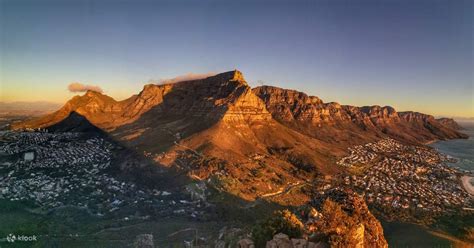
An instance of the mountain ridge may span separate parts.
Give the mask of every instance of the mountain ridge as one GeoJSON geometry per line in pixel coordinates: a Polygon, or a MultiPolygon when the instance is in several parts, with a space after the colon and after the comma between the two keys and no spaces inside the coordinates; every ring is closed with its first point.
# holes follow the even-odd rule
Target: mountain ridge
{"type": "Polygon", "coordinates": [[[373,130],[372,134],[378,136],[386,134],[395,138],[414,143],[427,143],[439,139],[467,138],[467,136],[439,123],[433,116],[415,112],[397,112],[393,107],[387,106],[382,107],[377,105],[359,107],[347,105],[341,105],[335,102],[325,103],[317,97],[309,96],[304,93],[293,90],[289,90],[271,86],[261,86],[252,89],[262,100],[266,101],[267,107],[276,119],[290,126],[296,126],[296,128],[310,135],[318,135],[313,133],[316,129],[324,129],[324,126],[329,126],[333,133],[337,130],[342,130],[369,135],[364,131],[373,130]],[[297,102],[289,101],[288,96],[297,96],[297,102]],[[417,134],[420,130],[422,134],[417,134]]]}
{"type": "MultiPolygon", "coordinates": [[[[370,106],[360,107],[323,102],[320,98],[294,90],[287,90],[271,86],[251,88],[240,71],[235,70],[202,79],[159,85],[147,84],[140,93],[118,102],[112,98],[97,92],[87,92],[82,96],[76,96],[54,113],[34,120],[16,124],[13,129],[45,127],[52,126],[69,116],[73,111],[86,118],[92,124],[105,131],[113,138],[142,154],[146,154],[158,164],[184,171],[192,178],[209,179],[215,183],[215,187],[248,200],[252,200],[275,191],[275,187],[284,188],[288,185],[299,184],[321,175],[336,175],[346,169],[335,165],[337,158],[347,154],[347,148],[353,145],[363,144],[390,137],[406,143],[422,144],[441,139],[465,138],[465,135],[439,122],[432,116],[414,112],[397,112],[391,107],[370,106]]],[[[309,200],[302,196],[298,200],[309,200]]]]}
{"type": "MultiPolygon", "coordinates": [[[[446,118],[436,120],[433,116],[411,111],[397,112],[392,106],[364,106],[360,107],[340,104],[335,102],[325,103],[317,96],[310,96],[303,92],[270,86],[249,87],[240,71],[234,70],[199,80],[193,80],[161,85],[147,84],[140,93],[120,101],[101,93],[88,90],[83,96],[75,96],[60,109],[52,114],[26,122],[15,125],[13,129],[43,127],[54,124],[67,117],[70,112],[75,111],[84,116],[97,126],[106,130],[112,130],[118,127],[134,121],[141,115],[163,101],[164,96],[174,88],[182,88],[193,82],[211,81],[217,85],[223,82],[240,82],[242,86],[234,85],[233,87],[250,90],[263,101],[268,109],[280,108],[279,113],[270,111],[275,119],[288,122],[292,119],[299,121],[308,121],[313,124],[343,124],[350,121],[357,124],[364,129],[371,128],[375,125],[381,126],[402,121],[409,122],[433,122],[438,129],[442,126],[455,130],[460,130],[454,120],[446,118]],[[268,97],[276,98],[279,103],[292,104],[291,108],[281,106],[272,106],[273,99],[268,97]],[[106,116],[99,119],[98,114],[106,116]],[[371,120],[372,124],[367,121],[371,120]]],[[[248,111],[252,104],[258,105],[259,101],[255,100],[250,92],[246,92],[245,99],[240,103],[248,106],[238,106],[239,111],[248,111]]],[[[441,133],[439,137],[431,136],[432,139],[463,138],[462,134],[448,131],[448,136],[441,133]]],[[[229,110],[227,118],[231,116],[233,111],[229,110]]],[[[422,142],[427,142],[425,136],[422,142]]],[[[191,109],[196,112],[200,109],[191,109]]],[[[217,102],[216,106],[221,105],[217,102]]],[[[260,106],[264,112],[266,111],[260,106]]]]}

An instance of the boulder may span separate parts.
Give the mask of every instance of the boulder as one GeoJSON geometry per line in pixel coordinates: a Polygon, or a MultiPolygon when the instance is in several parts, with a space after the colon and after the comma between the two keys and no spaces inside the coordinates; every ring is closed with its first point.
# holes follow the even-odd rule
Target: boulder
{"type": "Polygon", "coordinates": [[[245,239],[243,239],[238,242],[238,248],[255,248],[254,242],[251,240],[247,238],[245,239]]]}
{"type": "Polygon", "coordinates": [[[267,242],[266,247],[267,248],[293,248],[293,244],[290,240],[287,234],[279,233],[275,235],[274,235],[273,239],[267,242]]]}
{"type": "Polygon", "coordinates": [[[291,239],[292,244],[294,248],[306,248],[308,243],[309,242],[305,239],[291,239]]]}

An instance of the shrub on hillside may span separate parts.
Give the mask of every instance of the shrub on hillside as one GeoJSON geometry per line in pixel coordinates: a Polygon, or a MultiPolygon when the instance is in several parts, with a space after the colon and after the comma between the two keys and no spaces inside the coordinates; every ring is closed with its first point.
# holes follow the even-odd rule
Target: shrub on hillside
{"type": "Polygon", "coordinates": [[[276,211],[273,216],[269,218],[264,221],[257,224],[252,230],[252,237],[255,243],[256,247],[265,247],[267,241],[271,240],[275,234],[280,233],[286,234],[291,238],[298,238],[302,236],[304,227],[302,223],[293,213],[288,210],[284,210],[282,211],[276,211]]]}

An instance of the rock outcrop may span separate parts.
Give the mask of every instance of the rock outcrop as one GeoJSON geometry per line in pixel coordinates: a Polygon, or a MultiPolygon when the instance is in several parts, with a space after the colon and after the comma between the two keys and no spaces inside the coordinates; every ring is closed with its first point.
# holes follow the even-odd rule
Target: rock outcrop
{"type": "Polygon", "coordinates": [[[382,227],[380,223],[370,212],[364,200],[355,193],[349,190],[334,189],[313,199],[312,204],[317,210],[317,214],[312,214],[309,218],[306,224],[313,233],[313,240],[318,240],[327,241],[333,247],[389,247],[384,237],[382,227]]]}
{"type": "Polygon", "coordinates": [[[254,242],[250,239],[247,238],[240,240],[237,245],[238,247],[239,248],[255,248],[254,242]]]}

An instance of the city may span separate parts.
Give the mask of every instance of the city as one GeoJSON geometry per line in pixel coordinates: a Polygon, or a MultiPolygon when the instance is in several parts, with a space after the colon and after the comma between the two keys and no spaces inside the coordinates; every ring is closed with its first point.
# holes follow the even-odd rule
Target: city
{"type": "Polygon", "coordinates": [[[432,217],[444,214],[453,214],[464,208],[473,208],[473,198],[462,188],[460,178],[464,173],[460,170],[450,167],[446,163],[456,161],[451,158],[438,152],[434,148],[406,145],[392,139],[388,138],[379,141],[349,148],[350,155],[339,160],[338,164],[358,172],[344,177],[343,184],[351,187],[363,195],[368,203],[383,211],[390,218],[397,217],[389,215],[393,212],[399,216],[403,213],[410,217],[416,216],[419,218],[411,218],[412,221],[430,221],[432,217]]]}
{"type": "Polygon", "coordinates": [[[148,218],[150,214],[154,216],[187,216],[197,219],[208,205],[205,201],[205,188],[198,184],[185,187],[189,194],[182,194],[145,188],[133,182],[120,180],[114,177],[110,167],[113,162],[115,145],[100,137],[88,137],[84,134],[71,132],[59,133],[52,133],[41,131],[15,132],[8,131],[0,133],[0,149],[2,161],[0,161],[0,199],[7,199],[11,201],[23,201],[32,202],[43,211],[49,211],[66,206],[85,209],[91,214],[98,216],[110,216],[123,218],[128,221],[134,218],[148,218]]]}

